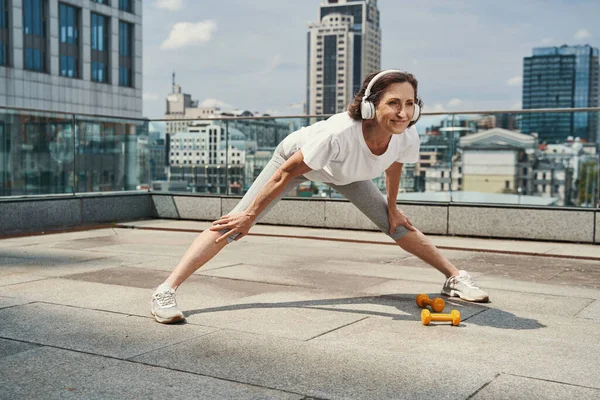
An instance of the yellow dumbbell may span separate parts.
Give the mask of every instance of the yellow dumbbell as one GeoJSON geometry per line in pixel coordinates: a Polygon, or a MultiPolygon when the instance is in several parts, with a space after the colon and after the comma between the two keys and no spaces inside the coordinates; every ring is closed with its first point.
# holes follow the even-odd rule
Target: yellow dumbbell
{"type": "Polygon", "coordinates": [[[452,310],[450,314],[435,314],[437,313],[432,314],[428,309],[423,309],[421,315],[421,320],[424,325],[429,325],[431,321],[446,321],[451,322],[453,326],[459,326],[461,318],[459,310],[452,310]]]}
{"type": "Polygon", "coordinates": [[[438,313],[443,311],[445,307],[445,303],[443,299],[439,298],[430,299],[427,294],[419,294],[416,298],[416,304],[421,308],[425,308],[426,306],[430,306],[434,312],[438,313]]]}

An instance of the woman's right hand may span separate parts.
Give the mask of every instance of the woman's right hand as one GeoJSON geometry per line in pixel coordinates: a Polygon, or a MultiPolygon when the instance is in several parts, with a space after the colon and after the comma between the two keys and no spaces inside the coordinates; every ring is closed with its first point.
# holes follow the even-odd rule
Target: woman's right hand
{"type": "Polygon", "coordinates": [[[230,214],[222,216],[217,220],[213,222],[209,230],[214,231],[218,231],[226,229],[230,230],[215,240],[217,243],[223,240],[225,240],[232,235],[239,233],[239,235],[235,239],[236,241],[245,236],[253,225],[256,217],[245,212],[240,212],[238,213],[230,214]]]}

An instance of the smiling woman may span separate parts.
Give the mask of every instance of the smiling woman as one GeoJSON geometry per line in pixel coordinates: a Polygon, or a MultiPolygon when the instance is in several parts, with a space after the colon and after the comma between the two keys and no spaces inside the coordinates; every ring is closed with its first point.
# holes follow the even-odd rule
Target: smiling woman
{"type": "Polygon", "coordinates": [[[385,70],[366,77],[348,112],[343,112],[292,133],[279,144],[273,157],[235,208],[228,214],[213,222],[213,226],[199,235],[166,281],[157,288],[152,298],[152,312],[157,322],[166,323],[181,321],[185,319],[175,300],[175,290],[196,270],[207,262],[229,243],[243,238],[249,231],[289,190],[308,180],[323,182],[348,199],[386,234],[392,238],[400,247],[427,262],[447,277],[441,293],[473,301],[488,301],[488,295],[476,286],[466,271],[459,271],[412,223],[409,218],[396,204],[403,163],[415,163],[419,157],[419,136],[414,125],[419,119],[422,103],[417,96],[417,80],[411,74],[396,70],[385,70]],[[371,180],[386,172],[387,200],[371,180]]]}

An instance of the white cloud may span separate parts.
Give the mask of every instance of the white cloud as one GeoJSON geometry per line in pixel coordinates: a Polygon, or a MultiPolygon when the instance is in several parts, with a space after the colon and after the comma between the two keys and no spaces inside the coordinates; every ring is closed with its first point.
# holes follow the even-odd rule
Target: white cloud
{"type": "Polygon", "coordinates": [[[548,38],[544,38],[541,40],[541,44],[545,45],[549,45],[549,44],[553,43],[553,38],[547,37],[548,38]]]}
{"type": "Polygon", "coordinates": [[[445,107],[441,104],[435,104],[430,110],[429,106],[425,111],[432,112],[445,112],[447,111],[445,107]]]}
{"type": "Polygon", "coordinates": [[[199,107],[213,107],[221,109],[223,111],[229,110],[229,111],[233,110],[234,107],[220,100],[212,98],[208,98],[203,101],[199,105],[199,107]]]}
{"type": "Polygon", "coordinates": [[[463,101],[457,98],[454,98],[450,100],[448,104],[449,107],[458,107],[462,105],[463,103],[463,101]]]}
{"type": "Polygon", "coordinates": [[[575,39],[584,39],[588,38],[592,36],[590,32],[586,29],[579,29],[574,36],[575,39]]]}
{"type": "Polygon", "coordinates": [[[162,9],[166,9],[172,11],[176,11],[183,8],[183,0],[158,0],[155,2],[155,6],[162,9]]]}
{"type": "Polygon", "coordinates": [[[506,83],[509,86],[517,87],[522,85],[522,76],[516,76],[507,80],[506,83]]]}
{"type": "Polygon", "coordinates": [[[200,22],[194,23],[180,22],[175,24],[172,29],[167,40],[164,41],[161,45],[161,49],[174,49],[181,48],[197,44],[203,44],[209,41],[217,27],[216,21],[212,20],[206,20],[200,22]]]}
{"type": "Polygon", "coordinates": [[[143,98],[144,100],[155,101],[159,99],[159,97],[157,94],[144,92],[143,94],[143,98]]]}

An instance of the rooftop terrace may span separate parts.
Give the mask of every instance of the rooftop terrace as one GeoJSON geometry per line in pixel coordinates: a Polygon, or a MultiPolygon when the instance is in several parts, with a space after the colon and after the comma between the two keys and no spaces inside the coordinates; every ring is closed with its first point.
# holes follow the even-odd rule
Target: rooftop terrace
{"type": "Polygon", "coordinates": [[[597,245],[446,237],[432,237],[457,266],[469,270],[489,293],[492,303],[477,305],[449,299],[445,310],[458,309],[463,319],[457,328],[444,323],[423,327],[414,297],[419,293],[438,294],[444,277],[392,243],[382,233],[258,225],[249,236],[227,248],[193,276],[178,290],[178,299],[188,322],[169,326],[156,324],[148,311],[152,288],[164,280],[199,231],[209,223],[157,219],[115,224],[113,228],[8,238],[0,241],[0,398],[157,398],[258,399],[513,399],[517,398],[592,399],[600,398],[600,300],[600,256],[597,245]]]}

